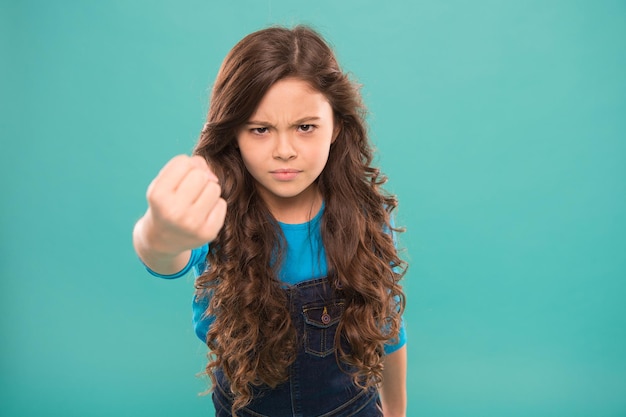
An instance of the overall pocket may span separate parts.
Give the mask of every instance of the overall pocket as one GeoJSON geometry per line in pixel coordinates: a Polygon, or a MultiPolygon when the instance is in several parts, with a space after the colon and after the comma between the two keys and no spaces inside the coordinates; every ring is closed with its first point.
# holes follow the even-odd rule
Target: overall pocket
{"type": "Polygon", "coordinates": [[[335,349],[334,343],[336,331],[346,303],[342,300],[332,302],[309,304],[303,306],[304,326],[304,346],[307,353],[320,357],[324,357],[334,353],[335,349]]]}

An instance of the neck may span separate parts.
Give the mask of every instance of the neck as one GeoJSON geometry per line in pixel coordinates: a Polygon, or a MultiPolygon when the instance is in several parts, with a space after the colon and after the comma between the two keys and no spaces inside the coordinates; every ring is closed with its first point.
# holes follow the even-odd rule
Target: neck
{"type": "Polygon", "coordinates": [[[308,222],[318,213],[321,208],[323,199],[315,183],[309,189],[297,196],[288,198],[265,198],[261,192],[261,196],[268,207],[271,213],[278,222],[289,224],[299,224],[308,222]]]}

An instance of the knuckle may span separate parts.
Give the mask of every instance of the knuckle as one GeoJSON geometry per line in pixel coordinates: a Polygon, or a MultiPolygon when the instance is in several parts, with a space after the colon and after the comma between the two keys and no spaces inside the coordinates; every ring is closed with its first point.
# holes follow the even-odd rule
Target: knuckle
{"type": "Polygon", "coordinates": [[[211,196],[218,197],[221,195],[221,188],[218,183],[213,182],[209,182],[206,186],[206,190],[211,196]]]}
{"type": "Polygon", "coordinates": [[[162,201],[166,200],[165,194],[161,188],[152,184],[151,184],[146,193],[146,198],[150,206],[157,206],[157,207],[161,205],[162,201]]]}
{"type": "Polygon", "coordinates": [[[184,154],[179,154],[181,155],[178,155],[173,158],[172,157],[172,162],[179,164],[183,164],[188,163],[189,159],[189,157],[188,156],[184,154]]]}
{"type": "Polygon", "coordinates": [[[152,206],[157,204],[159,199],[158,196],[158,190],[151,186],[152,187],[149,187],[146,193],[146,198],[150,206],[152,206]]]}
{"type": "Polygon", "coordinates": [[[190,173],[197,182],[202,184],[208,182],[209,179],[207,175],[206,171],[200,169],[196,167],[190,173]]]}

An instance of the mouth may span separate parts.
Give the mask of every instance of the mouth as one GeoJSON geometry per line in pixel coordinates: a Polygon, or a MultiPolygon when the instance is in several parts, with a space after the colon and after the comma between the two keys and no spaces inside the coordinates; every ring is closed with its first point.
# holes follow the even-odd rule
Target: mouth
{"type": "Polygon", "coordinates": [[[300,170],[292,169],[275,169],[277,170],[270,171],[270,173],[276,180],[281,181],[289,181],[294,179],[298,176],[301,171],[300,170]]]}
{"type": "Polygon", "coordinates": [[[270,171],[270,173],[275,174],[296,173],[299,173],[300,171],[301,170],[293,169],[275,169],[277,170],[270,171]]]}

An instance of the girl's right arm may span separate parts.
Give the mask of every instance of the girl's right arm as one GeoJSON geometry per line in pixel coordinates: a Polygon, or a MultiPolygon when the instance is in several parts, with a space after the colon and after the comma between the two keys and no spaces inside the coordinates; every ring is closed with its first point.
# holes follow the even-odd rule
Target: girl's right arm
{"type": "Polygon", "coordinates": [[[183,269],[189,260],[192,249],[214,240],[223,225],[226,212],[226,203],[221,197],[221,189],[217,179],[202,156],[194,156],[180,155],[175,157],[166,164],[149,186],[147,192],[148,209],[144,215],[136,224],[133,231],[133,243],[136,253],[148,268],[162,275],[172,275],[183,269]]]}
{"type": "Polygon", "coordinates": [[[407,349],[405,344],[403,347],[385,357],[382,386],[380,392],[384,417],[406,417],[407,403],[406,378],[407,370],[407,349]]]}

